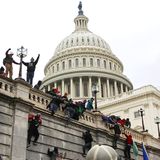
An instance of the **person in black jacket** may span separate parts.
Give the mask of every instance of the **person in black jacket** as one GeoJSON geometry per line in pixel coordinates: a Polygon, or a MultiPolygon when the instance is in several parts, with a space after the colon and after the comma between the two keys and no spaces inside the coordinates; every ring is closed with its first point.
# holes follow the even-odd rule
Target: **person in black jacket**
{"type": "Polygon", "coordinates": [[[84,134],[83,132],[82,138],[84,139],[85,143],[83,146],[83,156],[87,155],[85,153],[86,149],[89,150],[90,150],[92,146],[92,142],[93,140],[92,136],[90,132],[90,130],[87,130],[84,134]]]}
{"type": "Polygon", "coordinates": [[[111,127],[110,128],[110,129],[114,129],[114,133],[113,142],[113,148],[116,149],[117,147],[117,142],[120,137],[121,131],[120,127],[118,123],[116,123],[111,127]]]}
{"type": "Polygon", "coordinates": [[[34,74],[36,66],[36,65],[38,62],[40,55],[39,53],[38,56],[36,60],[34,62],[34,58],[32,57],[30,61],[31,62],[26,62],[22,61],[22,62],[26,67],[27,65],[27,82],[32,85],[33,81],[34,74]]]}

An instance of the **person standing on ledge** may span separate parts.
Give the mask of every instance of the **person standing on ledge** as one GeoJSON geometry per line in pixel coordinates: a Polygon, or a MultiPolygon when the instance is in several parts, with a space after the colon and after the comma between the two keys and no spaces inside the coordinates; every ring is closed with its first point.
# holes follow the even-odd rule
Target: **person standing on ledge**
{"type": "Polygon", "coordinates": [[[34,76],[34,72],[35,72],[36,65],[38,62],[40,55],[39,53],[38,56],[36,60],[34,62],[34,58],[32,57],[30,61],[31,62],[26,62],[22,61],[22,62],[26,67],[27,65],[27,82],[32,85],[34,76]]]}
{"type": "Polygon", "coordinates": [[[9,73],[9,78],[12,79],[13,71],[13,67],[12,63],[16,64],[20,64],[16,62],[15,62],[12,56],[13,56],[13,53],[9,53],[11,49],[10,47],[6,52],[6,54],[5,52],[6,56],[3,60],[3,64],[5,67],[5,78],[6,76],[7,78],[9,73]]]}

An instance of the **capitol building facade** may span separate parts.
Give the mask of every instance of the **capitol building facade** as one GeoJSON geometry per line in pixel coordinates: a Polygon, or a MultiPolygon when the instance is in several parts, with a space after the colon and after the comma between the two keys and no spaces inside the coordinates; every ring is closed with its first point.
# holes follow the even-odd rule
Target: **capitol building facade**
{"type": "Polygon", "coordinates": [[[122,118],[129,118],[132,124],[132,128],[136,130],[146,132],[156,137],[160,137],[160,133],[157,135],[157,125],[159,125],[160,121],[160,91],[152,85],[143,86],[137,89],[133,90],[133,86],[130,80],[123,73],[123,65],[121,61],[113,54],[111,49],[109,45],[100,37],[90,31],[87,26],[88,22],[88,18],[84,15],[82,9],[80,5],[78,15],[74,20],[75,26],[75,30],[68,37],[64,38],[57,47],[54,54],[46,65],[44,70],[45,76],[41,88],[48,91],[54,88],[58,88],[62,96],[65,92],[68,93],[68,97],[74,100],[79,100],[88,99],[94,96],[92,89],[94,85],[98,86],[97,101],[98,110],[107,115],[111,115],[113,114],[121,117],[122,118]],[[141,114],[140,110],[144,111],[143,112],[143,125],[142,123],[141,114]],[[159,123],[155,123],[158,121],[159,123]]]}

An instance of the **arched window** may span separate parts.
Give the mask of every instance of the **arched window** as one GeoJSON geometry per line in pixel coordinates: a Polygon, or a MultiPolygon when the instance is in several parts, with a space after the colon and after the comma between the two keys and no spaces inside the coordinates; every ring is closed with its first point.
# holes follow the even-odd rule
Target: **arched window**
{"type": "Polygon", "coordinates": [[[72,61],[70,59],[68,62],[69,63],[68,66],[69,64],[69,69],[72,68],[72,61]]]}
{"type": "Polygon", "coordinates": [[[100,67],[100,59],[97,59],[97,67],[100,67]]]}
{"type": "Polygon", "coordinates": [[[54,73],[54,65],[52,68],[52,72],[54,73]]]}
{"type": "Polygon", "coordinates": [[[86,65],[86,58],[83,58],[83,67],[87,66],[86,65]]]}
{"type": "Polygon", "coordinates": [[[107,67],[105,59],[104,62],[104,67],[106,70],[107,67]]]}
{"type": "Polygon", "coordinates": [[[78,67],[79,65],[79,61],[77,57],[75,60],[75,66],[78,67]]]}
{"type": "Polygon", "coordinates": [[[90,58],[90,65],[92,68],[93,64],[93,58],[90,58]]]}
{"type": "Polygon", "coordinates": [[[109,64],[110,69],[112,69],[112,63],[110,61],[109,64]]]}
{"type": "Polygon", "coordinates": [[[59,64],[57,64],[57,71],[59,71],[59,64]]]}
{"type": "Polygon", "coordinates": [[[63,60],[62,65],[62,69],[65,70],[65,62],[63,60]]]}

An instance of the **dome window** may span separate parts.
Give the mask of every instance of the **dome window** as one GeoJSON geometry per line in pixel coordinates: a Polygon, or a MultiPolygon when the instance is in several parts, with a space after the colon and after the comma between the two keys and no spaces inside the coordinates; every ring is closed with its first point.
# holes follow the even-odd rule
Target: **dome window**
{"type": "Polygon", "coordinates": [[[71,46],[73,46],[73,38],[71,41],[71,46]]]}
{"type": "Polygon", "coordinates": [[[54,73],[54,65],[52,68],[52,73],[54,73]]]}
{"type": "Polygon", "coordinates": [[[90,58],[90,65],[92,68],[93,64],[93,58],[90,58]]]}
{"type": "Polygon", "coordinates": [[[65,62],[63,60],[62,65],[62,69],[65,70],[65,62]]]}
{"type": "Polygon", "coordinates": [[[78,67],[79,65],[79,61],[77,57],[75,60],[75,66],[78,67]]]}
{"type": "Polygon", "coordinates": [[[68,63],[69,63],[69,69],[72,68],[72,61],[70,59],[68,63]]]}
{"type": "Polygon", "coordinates": [[[89,45],[90,40],[89,42],[89,38],[87,38],[87,41],[89,45]]]}
{"type": "Polygon", "coordinates": [[[79,41],[77,37],[77,46],[79,41]]]}
{"type": "Polygon", "coordinates": [[[83,58],[83,67],[86,67],[86,58],[83,58]]]}
{"type": "Polygon", "coordinates": [[[104,61],[104,68],[106,69],[107,68],[105,59],[104,61]]]}
{"type": "Polygon", "coordinates": [[[100,59],[97,59],[97,67],[100,67],[100,59]]]}
{"type": "Polygon", "coordinates": [[[59,64],[57,64],[57,71],[59,71],[59,64]]]}

